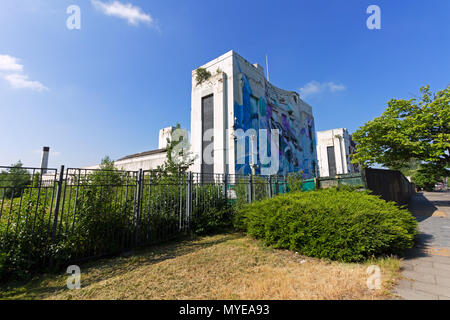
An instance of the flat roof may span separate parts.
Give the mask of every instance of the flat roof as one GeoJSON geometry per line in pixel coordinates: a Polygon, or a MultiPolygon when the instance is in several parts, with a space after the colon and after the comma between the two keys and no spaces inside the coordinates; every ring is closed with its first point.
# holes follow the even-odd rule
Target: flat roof
{"type": "Polygon", "coordinates": [[[157,150],[152,150],[144,152],[134,154],[126,156],[117,160],[118,161],[126,160],[136,158],[152,155],[163,153],[164,153],[168,150],[164,149],[155,149],[157,150]]]}

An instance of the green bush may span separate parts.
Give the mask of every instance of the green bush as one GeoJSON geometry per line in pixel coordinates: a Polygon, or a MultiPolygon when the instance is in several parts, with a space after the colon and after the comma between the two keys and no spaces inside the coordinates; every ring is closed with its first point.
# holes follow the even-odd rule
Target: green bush
{"type": "MultiPolygon", "coordinates": [[[[29,279],[33,274],[44,271],[56,271],[71,261],[108,254],[116,254],[126,249],[139,245],[148,245],[173,238],[185,234],[187,181],[186,176],[156,175],[145,177],[143,181],[139,216],[136,209],[137,202],[136,177],[125,174],[104,161],[100,170],[81,176],[77,173],[70,174],[62,184],[61,199],[56,232],[56,238],[52,240],[55,204],[52,194],[56,194],[55,187],[39,188],[39,179],[35,179],[33,187],[25,190],[22,197],[8,201],[2,211],[5,215],[0,216],[0,281],[29,279]]],[[[226,229],[232,226],[232,208],[223,196],[223,189],[221,185],[210,184],[200,185],[195,184],[193,190],[193,211],[191,217],[191,232],[195,234],[206,234],[226,229]]]]}
{"type": "MultiPolygon", "coordinates": [[[[233,188],[236,194],[236,200],[235,202],[237,206],[241,206],[249,202],[249,194],[250,190],[249,185],[249,176],[242,176],[237,178],[233,188]]],[[[268,182],[267,178],[259,176],[252,176],[251,178],[253,182],[253,189],[252,187],[253,192],[252,197],[253,201],[259,201],[264,199],[268,197],[269,193],[268,192],[268,182]]]]}
{"type": "MultiPolygon", "coordinates": [[[[54,266],[58,264],[63,260],[67,258],[70,246],[66,245],[66,234],[61,234],[61,241],[57,244],[50,244],[51,231],[51,220],[49,217],[50,208],[52,205],[51,196],[47,195],[52,191],[46,191],[43,187],[40,191],[36,188],[27,188],[23,193],[22,199],[15,199],[14,204],[8,212],[8,217],[2,221],[0,219],[0,282],[5,280],[26,279],[30,277],[34,272],[49,268],[50,256],[54,266]]],[[[33,187],[37,186],[38,181],[33,181],[33,187]]]]}
{"type": "Polygon", "coordinates": [[[191,232],[198,235],[221,231],[232,227],[233,208],[222,195],[223,192],[221,186],[212,184],[210,185],[200,185],[195,187],[194,190],[193,199],[199,198],[198,203],[193,203],[193,211],[191,219],[191,232]]]}
{"type": "Polygon", "coordinates": [[[29,186],[31,182],[31,175],[27,170],[22,168],[23,166],[20,161],[10,167],[5,171],[2,170],[0,173],[0,197],[8,198],[15,198],[20,196],[27,186],[29,186]]]}
{"type": "Polygon", "coordinates": [[[301,171],[299,172],[291,173],[287,175],[287,181],[289,192],[293,192],[302,191],[303,189],[303,171],[301,171]]]}
{"type": "Polygon", "coordinates": [[[397,253],[413,246],[414,238],[417,233],[417,222],[407,210],[398,207],[392,202],[387,202],[366,192],[352,191],[345,189],[328,189],[304,193],[300,192],[281,195],[274,198],[244,206],[238,211],[234,222],[237,227],[246,231],[250,235],[263,240],[265,244],[280,248],[294,250],[308,256],[346,262],[353,262],[362,261],[374,256],[397,253]]]}

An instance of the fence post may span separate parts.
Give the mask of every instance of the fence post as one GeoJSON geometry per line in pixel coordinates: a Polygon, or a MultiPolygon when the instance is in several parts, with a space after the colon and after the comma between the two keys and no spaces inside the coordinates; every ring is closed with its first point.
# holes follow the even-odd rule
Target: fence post
{"type": "Polygon", "coordinates": [[[288,193],[287,186],[287,178],[285,174],[283,179],[284,187],[284,193],[288,193]]]}
{"type": "Polygon", "coordinates": [[[56,233],[58,221],[58,215],[60,204],[61,196],[61,192],[63,183],[64,175],[64,170],[65,168],[63,164],[60,168],[60,170],[57,188],[56,197],[53,226],[52,229],[52,242],[54,242],[56,238],[56,233]]]}
{"type": "Polygon", "coordinates": [[[268,194],[269,198],[272,198],[273,196],[272,181],[272,175],[269,175],[268,180],[268,194]]]}
{"type": "Polygon", "coordinates": [[[365,190],[366,189],[368,189],[368,186],[366,172],[366,168],[365,168],[361,170],[361,174],[365,190]]]}
{"type": "Polygon", "coordinates": [[[274,178],[276,179],[275,182],[275,195],[278,195],[279,193],[279,182],[278,175],[274,178]]]}
{"type": "Polygon", "coordinates": [[[188,172],[187,179],[186,199],[186,227],[188,231],[190,228],[190,221],[192,213],[193,193],[193,176],[192,172],[188,172]]]}
{"type": "Polygon", "coordinates": [[[228,174],[225,173],[224,176],[223,183],[224,185],[223,196],[226,201],[228,198],[228,174]]]}
{"type": "Polygon", "coordinates": [[[141,206],[142,194],[142,185],[143,169],[139,169],[137,184],[136,189],[137,187],[137,201],[136,206],[135,227],[135,243],[137,246],[139,239],[139,226],[141,206]]]}
{"type": "Polygon", "coordinates": [[[253,178],[251,174],[250,173],[248,180],[249,191],[249,195],[248,199],[249,203],[252,203],[253,201],[253,178]]]}

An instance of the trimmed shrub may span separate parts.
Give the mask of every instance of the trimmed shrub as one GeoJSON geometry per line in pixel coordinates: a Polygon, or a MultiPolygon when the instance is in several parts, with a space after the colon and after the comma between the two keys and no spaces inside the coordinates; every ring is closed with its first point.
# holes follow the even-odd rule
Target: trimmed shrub
{"type": "Polygon", "coordinates": [[[414,238],[417,233],[417,222],[407,210],[396,206],[394,202],[387,202],[366,192],[352,191],[345,189],[328,189],[304,193],[300,192],[286,194],[270,199],[244,206],[240,208],[235,218],[235,226],[245,231],[250,235],[263,240],[266,245],[293,250],[308,256],[346,262],[355,262],[362,261],[374,256],[399,253],[413,246],[414,238]]]}

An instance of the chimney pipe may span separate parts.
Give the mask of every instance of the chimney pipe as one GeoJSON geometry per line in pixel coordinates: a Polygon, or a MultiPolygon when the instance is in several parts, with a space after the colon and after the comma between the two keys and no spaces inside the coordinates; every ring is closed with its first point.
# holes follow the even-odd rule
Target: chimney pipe
{"type": "Polygon", "coordinates": [[[48,166],[49,154],[50,148],[48,147],[43,147],[42,159],[41,164],[41,168],[42,174],[48,173],[47,172],[48,166]]]}

